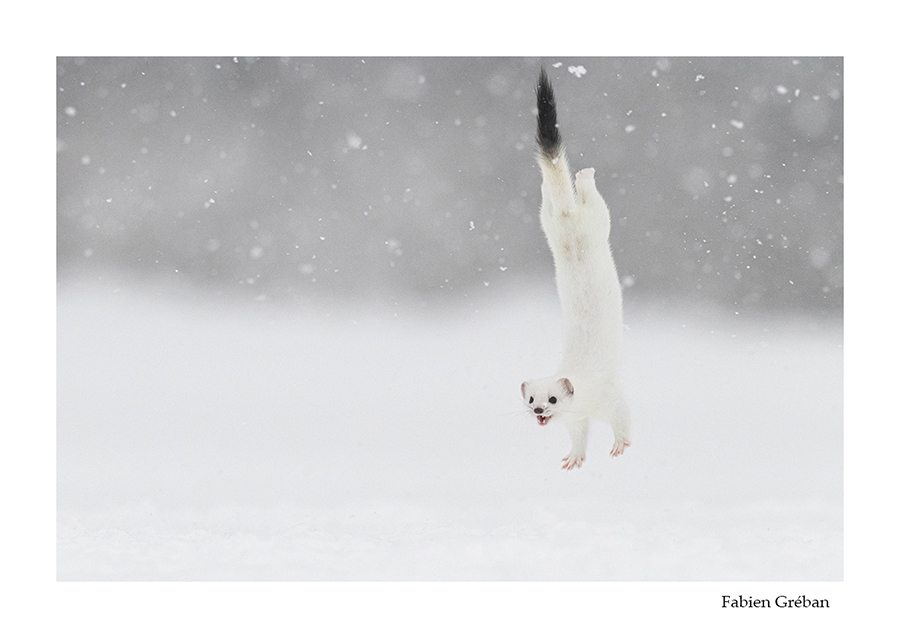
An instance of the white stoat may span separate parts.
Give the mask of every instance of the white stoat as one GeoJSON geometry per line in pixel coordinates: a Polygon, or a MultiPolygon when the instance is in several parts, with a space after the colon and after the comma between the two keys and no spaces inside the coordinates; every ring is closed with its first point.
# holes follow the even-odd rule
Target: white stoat
{"type": "Polygon", "coordinates": [[[557,374],[521,384],[523,399],[542,426],[553,420],[566,424],[572,443],[571,452],[562,461],[563,470],[581,467],[585,459],[590,419],[604,420],[612,426],[615,442],[610,454],[614,457],[620,455],[630,443],[630,416],[618,379],[623,339],[622,294],[609,244],[610,213],[594,182],[594,168],[587,168],[578,172],[573,183],[558,129],[555,100],[550,82],[542,68],[537,87],[538,120],[537,135],[537,158],[542,174],[540,221],[553,255],[564,326],[564,354],[557,374]]]}

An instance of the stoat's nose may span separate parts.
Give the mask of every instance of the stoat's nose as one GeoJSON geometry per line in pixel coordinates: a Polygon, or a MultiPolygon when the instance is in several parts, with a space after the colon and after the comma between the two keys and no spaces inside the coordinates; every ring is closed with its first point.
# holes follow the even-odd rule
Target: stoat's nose
{"type": "Polygon", "coordinates": [[[543,408],[537,407],[538,408],[534,408],[533,412],[536,414],[542,414],[543,412],[543,408]]]}

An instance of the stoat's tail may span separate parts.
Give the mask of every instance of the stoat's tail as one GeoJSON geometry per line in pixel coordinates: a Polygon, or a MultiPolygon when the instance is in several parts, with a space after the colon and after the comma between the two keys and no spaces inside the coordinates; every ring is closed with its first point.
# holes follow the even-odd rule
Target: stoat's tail
{"type": "Polygon", "coordinates": [[[538,111],[536,140],[538,148],[537,157],[544,178],[545,198],[549,197],[555,206],[570,210],[574,207],[573,184],[557,122],[556,105],[552,87],[544,69],[541,69],[536,90],[538,111]]]}
{"type": "Polygon", "coordinates": [[[541,155],[551,160],[559,155],[562,145],[558,127],[555,98],[551,84],[542,66],[536,90],[537,95],[538,123],[536,139],[541,155]]]}

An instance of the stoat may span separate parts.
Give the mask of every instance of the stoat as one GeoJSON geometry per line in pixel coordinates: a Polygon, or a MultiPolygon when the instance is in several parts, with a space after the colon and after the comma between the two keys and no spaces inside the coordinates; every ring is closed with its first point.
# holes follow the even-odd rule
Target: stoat
{"type": "Polygon", "coordinates": [[[619,381],[623,338],[622,293],[609,243],[610,213],[594,182],[594,168],[587,168],[578,172],[573,183],[557,124],[556,104],[552,88],[545,71],[541,69],[537,89],[537,159],[542,173],[540,221],[553,255],[564,328],[564,353],[557,374],[522,383],[521,390],[524,401],[542,427],[552,421],[565,423],[572,442],[571,452],[561,461],[564,470],[582,466],[585,459],[590,419],[596,419],[611,424],[615,440],[610,456],[619,456],[630,444],[630,415],[619,381]]]}

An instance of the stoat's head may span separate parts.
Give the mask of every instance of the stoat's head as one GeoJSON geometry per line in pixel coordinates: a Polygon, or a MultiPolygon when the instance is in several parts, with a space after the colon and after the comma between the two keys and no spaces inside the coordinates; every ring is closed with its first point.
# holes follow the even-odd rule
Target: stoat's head
{"type": "Polygon", "coordinates": [[[546,425],[554,415],[564,413],[575,392],[573,386],[568,378],[551,378],[522,382],[521,389],[523,398],[527,406],[536,417],[539,425],[546,425]]]}

